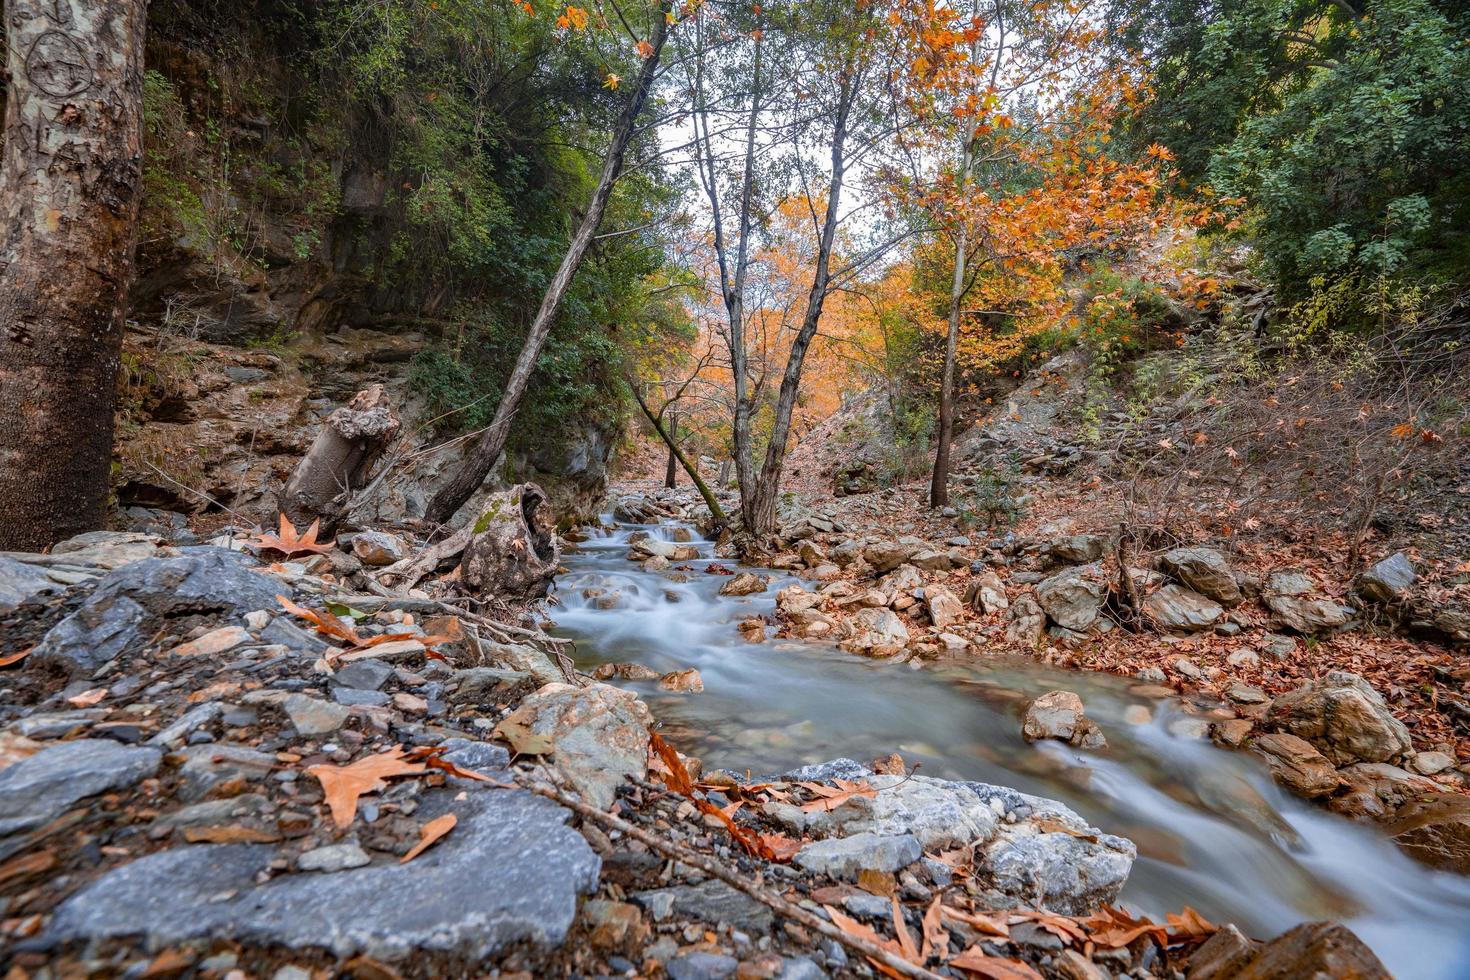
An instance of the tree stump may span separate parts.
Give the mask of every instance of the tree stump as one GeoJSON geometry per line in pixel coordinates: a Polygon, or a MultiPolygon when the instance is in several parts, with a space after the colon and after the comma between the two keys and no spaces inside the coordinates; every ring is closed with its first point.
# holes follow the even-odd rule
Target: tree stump
{"type": "Polygon", "coordinates": [[[380,384],[373,384],[357,393],[347,405],[334,411],[327,419],[311,448],[298,465],[278,499],[279,510],[298,528],[306,528],[313,520],[321,520],[321,535],[330,537],[342,517],[352,492],[361,488],[368,482],[373,467],[398,433],[400,422],[380,384]]]}
{"type": "Polygon", "coordinates": [[[559,546],[550,517],[547,494],[535,483],[524,483],[489,497],[480,516],[472,528],[472,536],[464,551],[460,567],[462,585],[471,592],[484,598],[498,598],[510,601],[535,599],[545,595],[559,563],[559,546]]]}

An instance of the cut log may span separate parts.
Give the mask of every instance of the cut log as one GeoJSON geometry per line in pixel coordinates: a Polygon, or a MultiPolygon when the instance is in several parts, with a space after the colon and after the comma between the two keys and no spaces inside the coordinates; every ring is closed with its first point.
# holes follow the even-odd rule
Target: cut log
{"type": "Polygon", "coordinates": [[[399,431],[400,421],[389,402],[381,384],[373,384],[357,393],[347,405],[334,411],[327,419],[311,448],[298,465],[278,499],[279,510],[297,527],[305,527],[320,519],[322,535],[329,538],[340,521],[353,491],[368,484],[372,469],[399,431]]]}
{"type": "Polygon", "coordinates": [[[547,494],[535,483],[525,483],[489,497],[479,518],[472,526],[472,534],[460,564],[461,582],[468,591],[483,598],[497,598],[510,601],[535,599],[545,595],[558,566],[560,551],[549,512],[547,494]]]}

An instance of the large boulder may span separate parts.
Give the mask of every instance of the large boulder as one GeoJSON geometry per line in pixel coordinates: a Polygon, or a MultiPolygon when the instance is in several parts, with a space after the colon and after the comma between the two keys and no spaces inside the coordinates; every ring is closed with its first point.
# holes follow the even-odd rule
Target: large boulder
{"type": "Polygon", "coordinates": [[[906,536],[898,539],[881,541],[868,545],[863,552],[863,556],[877,573],[886,573],[907,562],[913,556],[928,549],[928,544],[919,538],[906,536]]]}
{"type": "Polygon", "coordinates": [[[1253,748],[1264,758],[1277,781],[1303,796],[1313,798],[1332,793],[1340,782],[1335,766],[1310,743],[1294,735],[1282,733],[1262,734],[1254,739],[1253,748]]]}
{"type": "Polygon", "coordinates": [[[1340,980],[1392,980],[1391,975],[1372,951],[1345,926],[1329,922],[1303,923],[1264,945],[1248,963],[1230,974],[1231,980],[1340,980]]]}
{"type": "Polygon", "coordinates": [[[1108,542],[1105,537],[1095,534],[1072,534],[1052,540],[1047,547],[1047,551],[1056,561],[1067,564],[1081,564],[1095,561],[1101,558],[1108,550],[1108,542]]]}
{"type": "Polygon", "coordinates": [[[641,777],[646,773],[651,713],[634,692],[599,683],[583,687],[554,682],[539,689],[501,722],[497,730],[512,746],[525,750],[549,750],[556,768],[576,788],[586,802],[602,810],[610,809],[617,791],[629,776],[641,777]],[[524,739],[535,739],[529,747],[524,739]]]}
{"type": "Polygon", "coordinates": [[[1262,597],[1266,605],[1275,615],[1276,622],[1282,627],[1300,633],[1308,634],[1341,626],[1348,622],[1348,613],[1337,603],[1329,599],[1311,596],[1316,587],[1307,576],[1298,572],[1273,572],[1268,578],[1262,597]]]}
{"type": "Polygon", "coordinates": [[[1409,733],[1403,723],[1394,717],[1380,694],[1360,675],[1335,670],[1322,679],[1310,682],[1274,700],[1267,717],[1267,726],[1308,740],[1338,766],[1357,762],[1382,762],[1394,759],[1413,748],[1409,733]]]}
{"type": "Polygon", "coordinates": [[[872,657],[890,656],[903,650],[908,644],[910,636],[907,628],[895,613],[886,608],[865,608],[859,610],[849,622],[850,635],[839,644],[843,650],[872,657]]]}
{"type": "Polygon", "coordinates": [[[1195,632],[1210,629],[1225,612],[1222,606],[1206,596],[1177,584],[1169,584],[1150,595],[1143,601],[1143,613],[1161,630],[1171,632],[1195,632]]]}
{"type": "Polygon", "coordinates": [[[1053,623],[1066,629],[1085,632],[1095,623],[1102,608],[1107,591],[1106,579],[1099,566],[1091,565],[1067,569],[1042,581],[1036,588],[1037,601],[1053,623]]]}
{"type": "Polygon", "coordinates": [[[120,654],[139,652],[150,637],[169,620],[206,615],[217,622],[221,614],[242,616],[249,611],[277,608],[276,595],[292,593],[284,582],[251,569],[251,560],[237,552],[211,547],[187,548],[180,557],[144,559],[127,564],[103,578],[83,605],[49,631],[28,659],[28,664],[61,670],[71,676],[89,676],[120,654]]]}
{"type": "Polygon", "coordinates": [[[1368,601],[1384,604],[1397,602],[1405,598],[1417,577],[1414,566],[1402,552],[1398,552],[1376,563],[1361,574],[1355,583],[1355,592],[1368,601]]]}
{"type": "Polygon", "coordinates": [[[1433,867],[1463,875],[1470,875],[1470,797],[1454,794],[1432,793],[1404,805],[1384,827],[1398,845],[1424,863],[1433,867]]]}
{"type": "Polygon", "coordinates": [[[1173,548],[1160,558],[1160,568],[1177,579],[1190,589],[1214,600],[1227,607],[1238,604],[1243,598],[1238,582],[1223,554],[1214,549],[1202,547],[1173,548]]]}
{"type": "Polygon", "coordinates": [[[559,565],[560,547],[551,517],[547,494],[537,484],[525,483],[488,497],[473,527],[460,564],[460,577],[463,585],[477,595],[502,600],[531,600],[545,595],[559,565]]]}
{"type": "Polygon", "coordinates": [[[51,579],[41,567],[0,556],[0,616],[8,615],[23,605],[40,600],[48,594],[61,591],[63,587],[51,579]]]}

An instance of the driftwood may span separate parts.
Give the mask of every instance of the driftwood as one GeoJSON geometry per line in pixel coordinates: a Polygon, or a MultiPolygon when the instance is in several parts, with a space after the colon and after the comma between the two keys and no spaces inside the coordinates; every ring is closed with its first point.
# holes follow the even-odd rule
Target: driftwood
{"type": "Polygon", "coordinates": [[[560,551],[554,528],[548,519],[548,495],[535,483],[523,483],[488,498],[479,518],[470,526],[471,534],[460,565],[461,584],[472,595],[513,601],[540,598],[546,594],[559,563],[560,551]]]}
{"type": "Polygon", "coordinates": [[[278,498],[278,508],[295,526],[304,528],[319,519],[322,535],[330,537],[341,519],[352,492],[368,483],[373,467],[397,434],[400,423],[387,398],[382,385],[374,384],[357,393],[347,405],[334,411],[327,419],[311,448],[298,465],[278,498]]]}

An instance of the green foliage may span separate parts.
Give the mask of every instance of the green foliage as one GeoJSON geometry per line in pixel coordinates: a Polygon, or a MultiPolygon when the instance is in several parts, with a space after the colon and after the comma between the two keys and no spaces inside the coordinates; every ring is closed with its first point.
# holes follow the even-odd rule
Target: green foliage
{"type": "Polygon", "coordinates": [[[998,525],[1009,526],[1019,521],[1025,510],[1023,500],[1013,493],[1011,484],[1019,475],[1019,469],[1013,465],[1004,472],[993,467],[986,467],[961,479],[957,487],[952,488],[951,503],[960,512],[956,522],[963,531],[981,527],[992,528],[998,525]]]}

